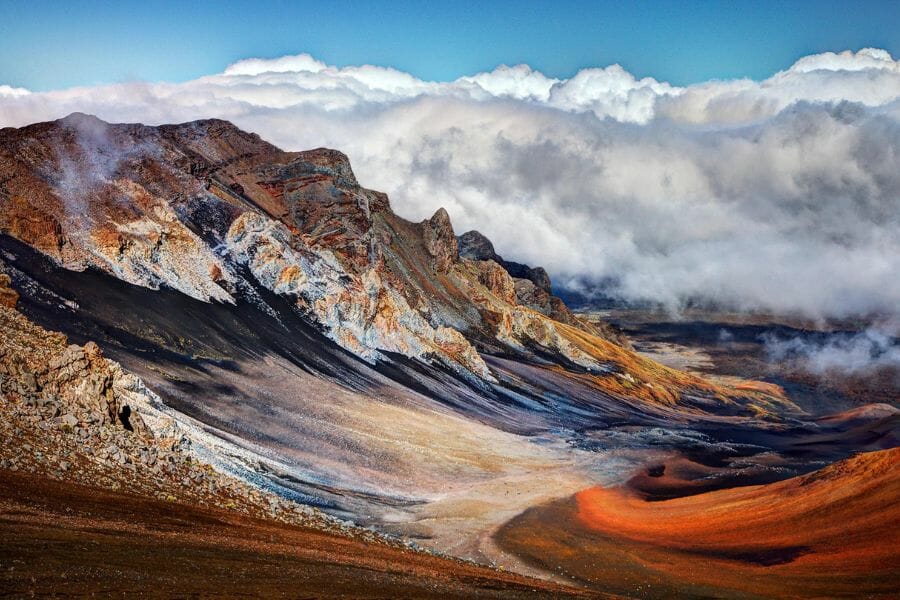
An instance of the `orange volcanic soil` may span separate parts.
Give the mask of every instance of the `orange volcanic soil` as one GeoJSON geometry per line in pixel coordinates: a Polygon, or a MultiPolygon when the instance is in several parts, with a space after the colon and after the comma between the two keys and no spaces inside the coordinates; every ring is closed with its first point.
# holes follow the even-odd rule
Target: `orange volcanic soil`
{"type": "Polygon", "coordinates": [[[613,591],[648,597],[686,596],[705,597],[890,597],[900,593],[900,448],[857,455],[813,473],[772,484],[729,489],[663,501],[648,501],[627,488],[590,488],[572,498],[528,511],[504,527],[496,537],[501,546],[534,564],[613,591]]]}

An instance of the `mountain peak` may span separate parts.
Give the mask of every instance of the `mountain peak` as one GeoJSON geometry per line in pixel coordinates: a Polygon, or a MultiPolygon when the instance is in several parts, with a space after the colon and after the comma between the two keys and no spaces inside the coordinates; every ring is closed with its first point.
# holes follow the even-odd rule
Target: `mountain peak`
{"type": "Polygon", "coordinates": [[[503,261],[496,253],[493,244],[488,238],[478,231],[472,230],[458,236],[460,256],[473,260],[494,260],[499,263],[503,261]]]}
{"type": "Polygon", "coordinates": [[[427,250],[434,258],[433,265],[435,270],[440,273],[447,272],[450,268],[459,258],[458,244],[448,212],[441,206],[431,218],[426,221],[425,234],[425,242],[427,250]]]}
{"type": "Polygon", "coordinates": [[[296,153],[296,160],[305,162],[315,170],[327,173],[333,174],[341,185],[348,187],[357,187],[359,184],[352,169],[349,159],[346,154],[338,150],[321,147],[315,149],[303,151],[296,153]]]}
{"type": "Polygon", "coordinates": [[[108,126],[110,124],[94,115],[75,111],[64,117],[57,120],[56,123],[69,127],[76,127],[86,125],[93,125],[108,126]]]}

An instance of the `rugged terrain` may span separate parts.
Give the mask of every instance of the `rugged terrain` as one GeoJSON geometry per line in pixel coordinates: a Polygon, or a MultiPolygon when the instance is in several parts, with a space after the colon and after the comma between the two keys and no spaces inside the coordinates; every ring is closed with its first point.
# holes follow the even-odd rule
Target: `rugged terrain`
{"type": "Polygon", "coordinates": [[[160,400],[135,377],[102,356],[96,344],[70,345],[63,335],[37,327],[14,309],[19,295],[9,287],[9,277],[0,274],[0,321],[4,335],[0,340],[0,550],[0,594],[7,596],[78,596],[132,594],[166,597],[188,594],[268,597],[299,594],[320,597],[483,597],[487,598],[588,597],[586,592],[438,556],[417,549],[412,544],[361,529],[217,471],[191,451],[189,438],[177,421],[160,412],[160,400]]]}
{"type": "Polygon", "coordinates": [[[415,224],[393,213],[387,196],[360,186],[345,155],[330,149],[286,153],[222,120],[155,127],[107,123],[78,113],[57,121],[0,130],[0,293],[6,337],[2,342],[4,435],[0,467],[49,475],[63,482],[98,484],[167,503],[172,498],[203,510],[227,509],[364,538],[363,543],[394,543],[334,519],[339,517],[447,554],[563,580],[562,565],[536,564],[527,549],[497,542],[494,534],[523,512],[591,489],[625,485],[656,500],[739,486],[767,484],[813,471],[858,452],[896,447],[897,413],[875,405],[852,415],[812,415],[775,384],[731,377],[715,380],[660,364],[634,351],[620,332],[602,321],[581,319],[558,298],[544,269],[506,261],[478,231],[457,236],[446,210],[415,224]],[[678,476],[641,483],[642,474],[663,464],[678,476]]]}

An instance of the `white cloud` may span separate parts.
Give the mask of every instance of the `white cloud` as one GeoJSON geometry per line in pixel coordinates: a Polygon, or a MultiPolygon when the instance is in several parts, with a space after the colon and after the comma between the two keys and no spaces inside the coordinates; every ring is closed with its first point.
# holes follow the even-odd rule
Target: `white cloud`
{"type": "Polygon", "coordinates": [[[29,94],[29,90],[22,88],[18,88],[7,85],[0,85],[0,98],[5,96],[9,97],[22,96],[29,94]]]}
{"type": "Polygon", "coordinates": [[[875,371],[881,369],[900,370],[900,340],[891,334],[876,328],[870,328],[860,333],[854,334],[839,333],[822,336],[783,338],[770,334],[763,337],[770,360],[779,363],[789,360],[797,360],[805,370],[821,375],[833,372],[848,374],[870,375],[875,371]]]}
{"type": "Polygon", "coordinates": [[[662,96],[678,96],[683,90],[650,78],[639,80],[617,64],[602,69],[594,68],[581,70],[572,79],[558,83],[550,90],[549,105],[566,110],[581,111],[591,110],[600,118],[608,116],[620,121],[646,122],[654,117],[656,100],[662,96]]]}
{"type": "MultiPolygon", "coordinates": [[[[456,81],[457,85],[474,84],[484,91],[485,97],[506,97],[524,100],[531,100],[545,102],[549,99],[551,89],[561,82],[557,79],[550,78],[526,65],[518,65],[511,67],[502,65],[490,72],[481,73],[468,77],[463,77],[456,81]]],[[[478,97],[478,91],[472,91],[473,96],[478,97]]]]}
{"type": "Polygon", "coordinates": [[[791,72],[802,73],[819,70],[836,71],[856,71],[870,69],[888,70],[898,72],[898,64],[886,50],[872,48],[864,48],[857,52],[847,51],[838,53],[828,52],[804,57],[798,60],[789,70],[791,72]]]}
{"type": "Polygon", "coordinates": [[[239,61],[221,73],[181,84],[131,83],[39,93],[0,93],[0,127],[56,118],[77,110],[112,121],[171,122],[210,117],[227,118],[288,150],[330,145],[349,153],[360,182],[389,193],[396,211],[409,218],[424,219],[442,205],[448,209],[459,232],[476,227],[490,237],[504,256],[546,266],[558,281],[615,281],[615,292],[625,298],[656,301],[673,307],[697,298],[744,308],[827,316],[900,311],[900,64],[882,50],[808,56],[764,81],[713,81],[681,88],[649,78],[638,80],[619,66],[584,70],[567,80],[552,79],[522,64],[443,83],[424,81],[397,70],[371,66],[335,68],[306,55],[239,61]]]}
{"type": "Polygon", "coordinates": [[[241,60],[228,66],[224,72],[225,76],[253,76],[268,73],[289,73],[306,72],[317,73],[327,68],[326,64],[317,60],[308,54],[295,55],[281,57],[274,59],[268,59],[252,58],[241,60]]]}

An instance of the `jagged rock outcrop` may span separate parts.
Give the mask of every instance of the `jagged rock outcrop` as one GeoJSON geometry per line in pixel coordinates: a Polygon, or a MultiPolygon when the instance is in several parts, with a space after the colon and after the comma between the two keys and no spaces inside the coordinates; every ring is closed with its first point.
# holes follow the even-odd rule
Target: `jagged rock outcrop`
{"type": "Polygon", "coordinates": [[[450,269],[451,265],[459,259],[459,253],[457,240],[453,230],[449,215],[445,209],[440,207],[432,217],[423,224],[423,235],[426,249],[433,258],[432,264],[435,271],[439,273],[445,273],[450,269]]]}
{"type": "Polygon", "coordinates": [[[472,230],[461,235],[458,239],[460,256],[473,260],[492,260],[503,266],[513,278],[530,280],[537,287],[549,293],[551,292],[551,281],[546,271],[541,267],[533,268],[523,264],[505,260],[497,254],[491,241],[478,231],[472,230]]]}
{"type": "MultiPolygon", "coordinates": [[[[64,335],[46,331],[33,324],[11,307],[0,307],[0,324],[4,333],[0,341],[0,393],[30,403],[57,406],[58,420],[73,427],[82,421],[105,425],[117,425],[142,436],[153,437],[154,433],[145,423],[137,409],[151,402],[139,380],[123,371],[120,365],[103,357],[100,349],[93,341],[81,346],[68,344],[64,335]]],[[[0,290],[7,289],[8,276],[0,280],[0,290]]]]}
{"type": "Polygon", "coordinates": [[[11,286],[11,279],[7,274],[0,273],[0,307],[11,308],[15,308],[18,301],[19,295],[11,286]]]}
{"type": "Polygon", "coordinates": [[[472,230],[462,234],[458,237],[459,251],[461,257],[476,261],[493,260],[502,265],[502,258],[497,255],[492,242],[485,236],[478,231],[472,230]]]}
{"type": "Polygon", "coordinates": [[[492,260],[478,261],[478,281],[501,300],[513,306],[518,303],[516,292],[516,283],[506,270],[499,264],[492,260]]]}

